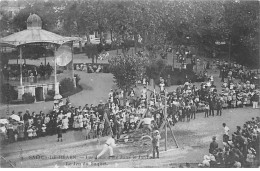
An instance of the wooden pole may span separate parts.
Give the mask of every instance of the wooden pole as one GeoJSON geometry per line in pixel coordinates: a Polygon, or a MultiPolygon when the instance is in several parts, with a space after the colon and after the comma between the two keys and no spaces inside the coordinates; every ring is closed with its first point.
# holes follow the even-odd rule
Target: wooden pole
{"type": "Polygon", "coordinates": [[[168,124],[169,127],[171,132],[171,136],[172,135],[178,149],[179,147],[179,146],[176,139],[170,126],[168,121],[167,120],[166,126],[166,128],[168,124]]]}
{"type": "Polygon", "coordinates": [[[174,56],[173,49],[172,50],[172,54],[173,60],[172,71],[174,71],[174,62],[175,64],[174,60],[174,56]]]}
{"type": "Polygon", "coordinates": [[[21,45],[19,49],[20,51],[20,86],[24,85],[23,84],[22,78],[23,80],[22,71],[22,47],[21,45]]]}
{"type": "Polygon", "coordinates": [[[72,78],[74,81],[74,63],[73,58],[74,60],[73,47],[73,41],[72,43],[71,51],[72,55],[72,78]]]}
{"type": "Polygon", "coordinates": [[[196,64],[196,72],[198,72],[198,68],[197,67],[198,63],[197,65],[198,59],[197,57],[195,58],[196,62],[195,60],[196,64]]]}
{"type": "Polygon", "coordinates": [[[146,95],[146,105],[148,109],[148,83],[146,79],[146,90],[147,88],[146,95]]]}
{"type": "Polygon", "coordinates": [[[165,151],[167,151],[167,92],[165,88],[165,107],[164,105],[165,109],[165,112],[164,110],[165,116],[164,115],[166,123],[165,128],[165,151]]]}

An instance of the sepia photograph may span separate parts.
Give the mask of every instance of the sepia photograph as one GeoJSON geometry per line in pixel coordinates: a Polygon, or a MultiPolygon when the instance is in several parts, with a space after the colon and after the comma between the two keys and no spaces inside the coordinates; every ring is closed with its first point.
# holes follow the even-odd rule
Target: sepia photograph
{"type": "Polygon", "coordinates": [[[0,0],[0,155],[1,159],[0,168],[209,168],[260,168],[260,4],[260,0],[0,0]]]}

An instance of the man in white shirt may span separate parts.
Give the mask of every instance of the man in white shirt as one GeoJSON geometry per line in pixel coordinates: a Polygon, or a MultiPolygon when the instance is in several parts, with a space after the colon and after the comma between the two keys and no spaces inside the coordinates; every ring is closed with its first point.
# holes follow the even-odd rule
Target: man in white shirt
{"type": "Polygon", "coordinates": [[[100,158],[103,154],[105,154],[108,149],[109,151],[109,155],[110,153],[109,157],[113,157],[114,156],[113,153],[113,147],[117,146],[116,145],[115,142],[114,135],[113,135],[109,137],[105,143],[102,150],[96,157],[96,159],[100,158]]]}
{"type": "Polygon", "coordinates": [[[229,139],[229,133],[230,129],[226,126],[226,123],[221,124],[223,125],[224,129],[223,139],[223,143],[228,143],[229,139]]]}
{"type": "Polygon", "coordinates": [[[142,122],[143,126],[143,128],[148,128],[151,132],[152,130],[151,125],[151,121],[154,119],[147,117],[146,117],[142,119],[143,124],[142,122]]]}

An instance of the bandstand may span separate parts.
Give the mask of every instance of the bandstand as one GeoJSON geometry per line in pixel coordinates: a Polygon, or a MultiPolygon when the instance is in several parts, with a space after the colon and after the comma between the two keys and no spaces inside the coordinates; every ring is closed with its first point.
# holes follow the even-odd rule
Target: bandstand
{"type": "MultiPolygon", "coordinates": [[[[1,48],[11,47],[12,48],[16,48],[19,53],[17,60],[17,75],[13,77],[9,77],[4,79],[4,83],[8,83],[16,88],[14,89],[18,91],[18,100],[22,100],[22,96],[26,93],[30,93],[34,96],[37,101],[44,101],[48,91],[52,90],[55,91],[54,99],[58,99],[62,98],[59,92],[59,82],[57,79],[57,60],[61,61],[65,54],[59,53],[59,57],[57,54],[60,47],[66,44],[69,49],[71,58],[72,67],[73,65],[72,51],[73,43],[74,39],[67,37],[62,36],[42,29],[42,21],[40,17],[35,14],[31,14],[27,20],[27,29],[10,35],[6,37],[1,38],[0,41],[1,48]],[[36,46],[49,49],[53,52],[54,62],[53,64],[54,68],[54,74],[49,75],[48,79],[44,78],[39,78],[39,76],[35,76],[31,75],[26,77],[22,74],[24,73],[23,63],[27,57],[22,53],[25,48],[37,47],[36,46]]],[[[73,70],[70,76],[74,81],[74,75],[73,70]]],[[[45,58],[45,68],[46,66],[46,56],[45,58]]],[[[9,58],[8,60],[8,67],[9,65],[9,58]]],[[[67,59],[66,54],[65,57],[67,59]]]]}

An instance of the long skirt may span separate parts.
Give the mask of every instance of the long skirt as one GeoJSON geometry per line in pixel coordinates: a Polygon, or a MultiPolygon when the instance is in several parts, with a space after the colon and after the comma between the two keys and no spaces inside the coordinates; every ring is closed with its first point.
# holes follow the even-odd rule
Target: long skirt
{"type": "Polygon", "coordinates": [[[58,138],[62,138],[62,129],[58,128],[57,130],[58,138]]]}

